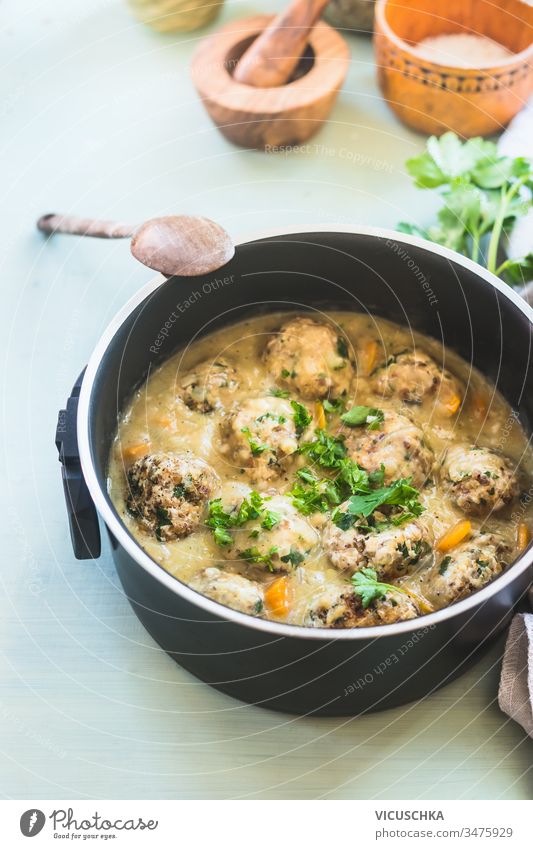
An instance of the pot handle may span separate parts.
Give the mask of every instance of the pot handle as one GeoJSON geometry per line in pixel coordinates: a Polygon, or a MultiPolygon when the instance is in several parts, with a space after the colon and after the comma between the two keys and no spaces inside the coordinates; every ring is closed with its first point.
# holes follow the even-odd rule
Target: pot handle
{"type": "Polygon", "coordinates": [[[75,557],[80,560],[99,558],[101,550],[101,540],[97,513],[82,472],[77,441],[77,413],[79,396],[85,368],[75,383],[65,409],[59,410],[55,441],[62,467],[62,478],[72,545],[75,557]]]}

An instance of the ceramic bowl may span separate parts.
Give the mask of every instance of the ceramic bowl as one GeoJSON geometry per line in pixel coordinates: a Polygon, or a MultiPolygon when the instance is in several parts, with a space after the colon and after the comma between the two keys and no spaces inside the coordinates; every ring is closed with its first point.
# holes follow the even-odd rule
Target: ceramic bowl
{"type": "Polygon", "coordinates": [[[450,130],[465,138],[480,135],[489,135],[500,131],[525,104],[533,89],[533,8],[520,0],[499,0],[498,4],[484,0],[378,0],[376,7],[374,43],[379,86],[390,106],[404,123],[420,132],[439,135],[450,130]],[[468,33],[488,37],[512,51],[513,55],[496,65],[464,68],[444,65],[422,58],[417,51],[417,44],[428,37],[459,33],[468,33]]]}

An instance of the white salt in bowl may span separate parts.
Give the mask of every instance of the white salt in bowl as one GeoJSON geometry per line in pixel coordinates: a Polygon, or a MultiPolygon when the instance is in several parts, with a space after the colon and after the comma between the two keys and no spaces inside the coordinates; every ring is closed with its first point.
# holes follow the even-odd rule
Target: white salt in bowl
{"type": "Polygon", "coordinates": [[[464,137],[493,134],[502,130],[509,121],[525,104],[533,91],[533,7],[518,0],[473,0],[379,0],[376,7],[374,44],[379,86],[390,106],[405,124],[424,133],[438,135],[451,130],[464,137]]]}

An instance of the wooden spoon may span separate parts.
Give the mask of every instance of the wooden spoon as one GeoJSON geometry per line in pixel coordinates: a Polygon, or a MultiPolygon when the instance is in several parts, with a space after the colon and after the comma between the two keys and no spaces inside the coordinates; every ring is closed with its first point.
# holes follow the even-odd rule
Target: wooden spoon
{"type": "Polygon", "coordinates": [[[277,16],[270,24],[255,40],[239,61],[233,75],[236,82],[257,87],[276,87],[287,83],[294,72],[306,47],[309,35],[329,0],[293,0],[289,7],[277,16]]]}
{"type": "Polygon", "coordinates": [[[225,265],[234,255],[235,249],[228,233],[218,224],[206,218],[189,216],[168,216],[151,219],[138,226],[109,221],[88,219],[47,213],[37,221],[37,228],[45,234],[63,233],[100,238],[131,238],[130,250],[133,256],[143,264],[167,276],[177,275],[191,277],[212,273],[225,265]]]}

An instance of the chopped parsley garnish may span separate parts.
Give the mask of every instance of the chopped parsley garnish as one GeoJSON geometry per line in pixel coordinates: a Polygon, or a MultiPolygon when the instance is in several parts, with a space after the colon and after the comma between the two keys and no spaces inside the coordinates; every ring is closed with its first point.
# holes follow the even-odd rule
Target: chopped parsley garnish
{"type": "Polygon", "coordinates": [[[249,520],[259,518],[264,508],[264,500],[258,492],[252,491],[248,498],[244,498],[238,509],[227,513],[222,506],[222,500],[218,498],[210,501],[206,523],[213,531],[215,542],[219,545],[228,545],[232,543],[233,539],[229,529],[242,526],[249,520]]]}
{"type": "Polygon", "coordinates": [[[452,561],[452,557],[450,556],[445,556],[442,560],[439,567],[439,573],[440,575],[444,575],[452,561]]]}
{"type": "Polygon", "coordinates": [[[265,420],[269,419],[281,424],[286,422],[287,420],[285,416],[272,413],[273,412],[266,412],[256,418],[256,422],[260,423],[265,420]]]}
{"type": "Polygon", "coordinates": [[[282,521],[282,515],[274,511],[266,510],[263,515],[261,526],[263,529],[270,530],[282,521]]]}
{"type": "Polygon", "coordinates": [[[400,507],[400,511],[387,517],[387,523],[398,526],[406,521],[421,515],[424,509],[418,499],[419,494],[418,490],[411,486],[411,478],[394,480],[390,485],[363,492],[357,493],[351,496],[346,511],[342,512],[337,509],[332,517],[337,527],[346,530],[358,523],[361,518],[368,518],[377,509],[384,506],[400,507]]]}
{"type": "Polygon", "coordinates": [[[343,438],[330,436],[325,430],[319,429],[315,431],[317,439],[312,442],[303,443],[298,450],[317,465],[336,474],[333,478],[320,478],[307,468],[301,469],[297,474],[298,478],[290,493],[297,509],[305,515],[318,511],[323,512],[342,503],[350,495],[356,492],[368,492],[371,485],[379,485],[383,483],[383,470],[369,474],[348,457],[343,438]]]}
{"type": "Polygon", "coordinates": [[[481,575],[485,569],[489,568],[489,562],[485,560],[477,559],[475,562],[478,567],[477,572],[478,575],[481,575]]]}
{"type": "Polygon", "coordinates": [[[405,590],[397,586],[385,583],[379,581],[376,571],[372,568],[366,567],[355,573],[351,579],[355,593],[361,597],[362,605],[363,609],[368,608],[373,601],[384,598],[388,592],[398,592],[403,594],[407,594],[405,590]]]}
{"type": "Polygon", "coordinates": [[[294,378],[296,377],[296,373],[294,370],[290,371],[288,369],[284,368],[281,372],[281,377],[285,379],[290,378],[294,378]]]}
{"type": "Polygon", "coordinates": [[[318,465],[328,469],[338,469],[340,461],[347,457],[347,452],[343,438],[330,436],[324,429],[316,429],[316,440],[304,443],[300,445],[299,452],[307,456],[310,460],[318,465]]]}
{"type": "Polygon", "coordinates": [[[185,497],[187,491],[184,485],[182,484],[180,485],[176,485],[173,490],[173,496],[176,498],[181,498],[185,497]]]}
{"type": "Polygon", "coordinates": [[[252,547],[239,552],[239,556],[246,561],[255,564],[265,564],[272,571],[272,557],[276,554],[278,550],[277,546],[272,546],[267,553],[263,553],[256,547],[252,547]]]}
{"type": "Polygon", "coordinates": [[[216,543],[221,546],[224,545],[230,545],[233,540],[232,536],[226,528],[220,527],[214,527],[213,532],[214,538],[216,543]]]}
{"type": "Polygon", "coordinates": [[[244,427],[240,429],[247,437],[250,449],[253,456],[257,456],[262,454],[265,450],[270,450],[270,446],[268,444],[259,442],[252,434],[249,427],[244,427]]]}
{"type": "Polygon", "coordinates": [[[170,526],[172,523],[170,516],[167,509],[162,507],[157,507],[155,511],[157,520],[156,534],[156,538],[160,541],[162,540],[161,528],[165,526],[170,526]]]}
{"type": "Polygon", "coordinates": [[[255,603],[254,608],[254,614],[258,614],[262,612],[264,607],[264,602],[260,599],[255,603]]]}
{"type": "Polygon", "coordinates": [[[305,560],[305,555],[293,546],[291,546],[289,553],[285,555],[280,558],[282,562],[291,564],[291,566],[296,567],[305,560]]]}
{"type": "Polygon", "coordinates": [[[268,394],[271,396],[281,398],[288,398],[289,396],[289,392],[276,387],[271,387],[269,390],[268,394]]]}
{"type": "Polygon", "coordinates": [[[294,401],[291,401],[291,406],[294,412],[293,418],[297,435],[300,435],[311,422],[312,421],[312,417],[306,407],[298,402],[294,401]]]}
{"type": "Polygon", "coordinates": [[[332,507],[341,503],[342,499],[336,481],[329,478],[319,478],[309,469],[305,467],[297,472],[297,478],[289,494],[292,498],[292,502],[299,512],[305,515],[309,515],[315,512],[325,512],[332,507]]]}
{"type": "Polygon", "coordinates": [[[327,399],[322,400],[322,405],[325,412],[329,414],[338,413],[342,412],[345,408],[345,401],[341,398],[331,400],[327,399]]]}
{"type": "Polygon", "coordinates": [[[333,437],[322,429],[316,429],[316,440],[301,444],[299,451],[317,465],[337,474],[332,478],[319,478],[309,469],[302,469],[298,474],[299,479],[290,493],[298,510],[306,515],[315,511],[325,512],[332,507],[336,507],[331,518],[340,529],[347,530],[363,519],[368,519],[361,531],[381,530],[392,525],[399,525],[420,515],[424,509],[418,500],[419,492],[411,484],[411,478],[394,480],[389,486],[384,486],[384,466],[369,474],[348,456],[343,437],[333,437]],[[377,523],[369,518],[379,507],[391,507],[398,508],[386,517],[386,522],[377,523]],[[337,506],[349,498],[348,510],[342,513],[337,506]]]}
{"type": "Polygon", "coordinates": [[[384,413],[382,410],[365,406],[355,406],[341,416],[341,421],[350,427],[355,427],[365,425],[371,430],[379,429],[379,425],[384,419],[384,413]]]}
{"type": "Polygon", "coordinates": [[[337,339],[337,352],[340,357],[347,359],[348,357],[348,350],[347,346],[346,341],[341,335],[337,339]]]}
{"type": "Polygon", "coordinates": [[[236,515],[236,519],[235,524],[239,526],[252,519],[258,518],[264,508],[264,498],[256,491],[254,490],[250,493],[249,498],[244,498],[240,505],[236,515]]]}

